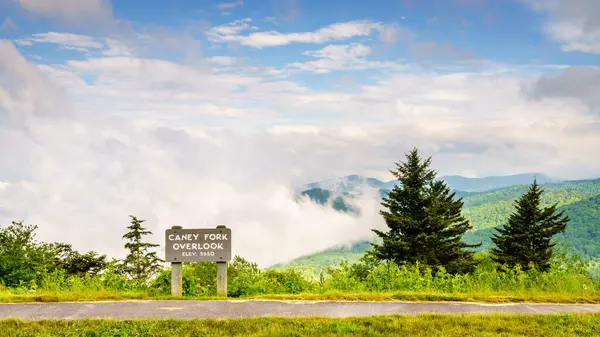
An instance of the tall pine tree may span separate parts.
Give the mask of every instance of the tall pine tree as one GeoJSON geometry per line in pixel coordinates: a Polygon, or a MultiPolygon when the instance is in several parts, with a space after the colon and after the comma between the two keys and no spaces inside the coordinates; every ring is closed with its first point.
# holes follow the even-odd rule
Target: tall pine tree
{"type": "Polygon", "coordinates": [[[140,220],[135,217],[130,215],[131,219],[131,225],[127,227],[130,231],[124,235],[123,238],[128,240],[124,247],[130,251],[123,261],[123,270],[134,280],[140,282],[145,282],[156,272],[161,268],[160,262],[164,261],[159,259],[156,251],[148,251],[151,248],[160,246],[157,244],[147,243],[142,241],[142,236],[152,234],[152,232],[141,226],[145,220],[140,220]]]}
{"type": "Polygon", "coordinates": [[[461,215],[463,203],[461,198],[454,200],[455,195],[443,181],[435,180],[436,172],[430,169],[431,158],[422,160],[416,148],[406,155],[406,162],[396,163],[396,170],[389,171],[398,179],[400,184],[394,187],[387,197],[383,197],[382,206],[388,209],[380,212],[389,228],[387,232],[373,230],[382,240],[382,245],[374,244],[371,253],[381,260],[389,260],[401,264],[414,264],[418,262],[423,265],[433,268],[443,266],[449,273],[468,272],[472,270],[475,264],[473,256],[475,252],[465,249],[480,246],[480,244],[467,244],[461,241],[462,235],[472,228],[468,220],[461,215]]]}
{"type": "Polygon", "coordinates": [[[512,267],[520,265],[522,269],[528,270],[530,262],[539,270],[545,271],[550,267],[550,263],[553,253],[553,249],[556,243],[551,240],[553,236],[564,231],[569,220],[568,216],[563,215],[564,211],[556,213],[556,204],[544,208],[540,205],[543,192],[535,180],[528,190],[516,203],[516,212],[511,214],[505,226],[496,228],[499,233],[492,236],[492,240],[496,247],[491,249],[491,256],[494,261],[512,267]]]}

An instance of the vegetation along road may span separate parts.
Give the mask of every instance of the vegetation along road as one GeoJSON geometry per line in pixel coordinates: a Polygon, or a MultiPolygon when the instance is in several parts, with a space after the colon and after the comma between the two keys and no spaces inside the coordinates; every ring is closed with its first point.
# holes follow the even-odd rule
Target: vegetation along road
{"type": "Polygon", "coordinates": [[[296,317],[305,316],[336,317],[348,317],[399,314],[444,313],[451,314],[484,313],[529,313],[533,314],[552,313],[600,313],[600,305],[517,304],[502,304],[422,302],[337,302],[279,301],[190,301],[136,301],[114,302],[79,303],[27,304],[0,304],[0,318],[18,318],[27,320],[56,319],[110,318],[119,319],[177,319],[214,318],[228,318],[278,316],[296,317]]]}

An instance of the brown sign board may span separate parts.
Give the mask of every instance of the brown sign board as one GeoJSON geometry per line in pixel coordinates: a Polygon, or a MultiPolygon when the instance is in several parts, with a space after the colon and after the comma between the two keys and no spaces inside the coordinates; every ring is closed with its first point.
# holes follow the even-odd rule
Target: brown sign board
{"type": "Polygon", "coordinates": [[[166,262],[227,262],[231,260],[231,229],[227,228],[211,228],[209,229],[167,229],[165,233],[165,246],[166,262]]]}

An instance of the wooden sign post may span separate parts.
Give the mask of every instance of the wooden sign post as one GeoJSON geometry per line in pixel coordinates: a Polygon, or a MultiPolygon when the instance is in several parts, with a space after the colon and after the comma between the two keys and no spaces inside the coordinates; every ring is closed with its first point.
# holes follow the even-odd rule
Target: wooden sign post
{"type": "MultiPolygon", "coordinates": [[[[228,265],[227,261],[217,261],[217,296],[227,297],[227,265],[228,265]]],[[[222,225],[218,225],[216,229],[226,229],[226,226],[222,225]]]]}
{"type": "MultiPolygon", "coordinates": [[[[182,262],[171,262],[171,296],[182,296],[182,262]]],[[[175,230],[184,228],[181,226],[174,226],[171,228],[175,230]]]]}
{"type": "Polygon", "coordinates": [[[231,230],[225,226],[219,226],[215,229],[184,229],[180,226],[173,226],[171,229],[167,229],[165,233],[166,246],[165,247],[166,261],[171,262],[172,272],[171,292],[173,296],[182,296],[182,262],[217,262],[217,295],[227,297],[227,264],[231,259],[231,230]]]}

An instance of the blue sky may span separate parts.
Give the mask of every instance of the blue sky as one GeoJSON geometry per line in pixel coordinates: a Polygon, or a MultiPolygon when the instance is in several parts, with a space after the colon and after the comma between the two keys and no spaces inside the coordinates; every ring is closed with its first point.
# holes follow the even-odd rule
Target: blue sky
{"type": "Polygon", "coordinates": [[[364,217],[354,218],[293,201],[291,188],[303,183],[356,173],[385,180],[393,179],[389,171],[413,146],[429,157],[440,175],[483,176],[538,172],[562,179],[600,178],[600,0],[380,0],[376,1],[254,0],[198,1],[0,0],[0,224],[19,219],[40,225],[39,238],[73,243],[76,249],[92,249],[115,256],[123,247],[113,239],[130,213],[140,215],[156,233],[173,224],[193,224],[202,227],[224,223],[249,240],[233,249],[251,260],[267,264],[370,236],[373,225],[381,224],[376,200],[361,200],[364,217]],[[276,257],[259,252],[268,244],[281,253],[276,257]]]}
{"type": "MultiPolygon", "coordinates": [[[[559,45],[548,39],[543,30],[544,20],[548,14],[535,11],[524,1],[442,0],[413,1],[381,0],[374,3],[359,1],[314,1],[310,0],[260,1],[247,0],[226,2],[210,1],[127,1],[111,3],[114,18],[122,25],[132,25],[136,27],[161,27],[175,30],[188,28],[195,25],[217,26],[241,19],[251,18],[258,31],[276,30],[282,33],[309,32],[334,23],[358,20],[370,20],[386,23],[395,23],[416,35],[418,41],[426,42],[446,43],[461,51],[483,59],[501,62],[524,64],[535,62],[550,64],[566,64],[589,65],[598,61],[597,56],[584,53],[563,53],[559,45]]],[[[33,20],[30,13],[23,13],[23,8],[4,4],[5,19],[10,18],[20,29],[3,29],[0,36],[6,38],[17,38],[24,35],[64,30],[66,24],[49,19],[33,20]]],[[[297,58],[304,46],[289,46],[259,50],[244,48],[238,52],[272,64],[279,64],[297,58]]],[[[419,56],[412,55],[403,44],[397,44],[392,48],[388,48],[381,56],[385,58],[401,58],[420,62],[419,56]]],[[[90,29],[84,25],[69,30],[85,34],[90,29]]],[[[347,41],[362,41],[366,39],[355,38],[347,41]]],[[[197,34],[198,39],[204,41],[201,34],[197,34]]],[[[38,50],[47,54],[47,49],[38,50]]]]}

